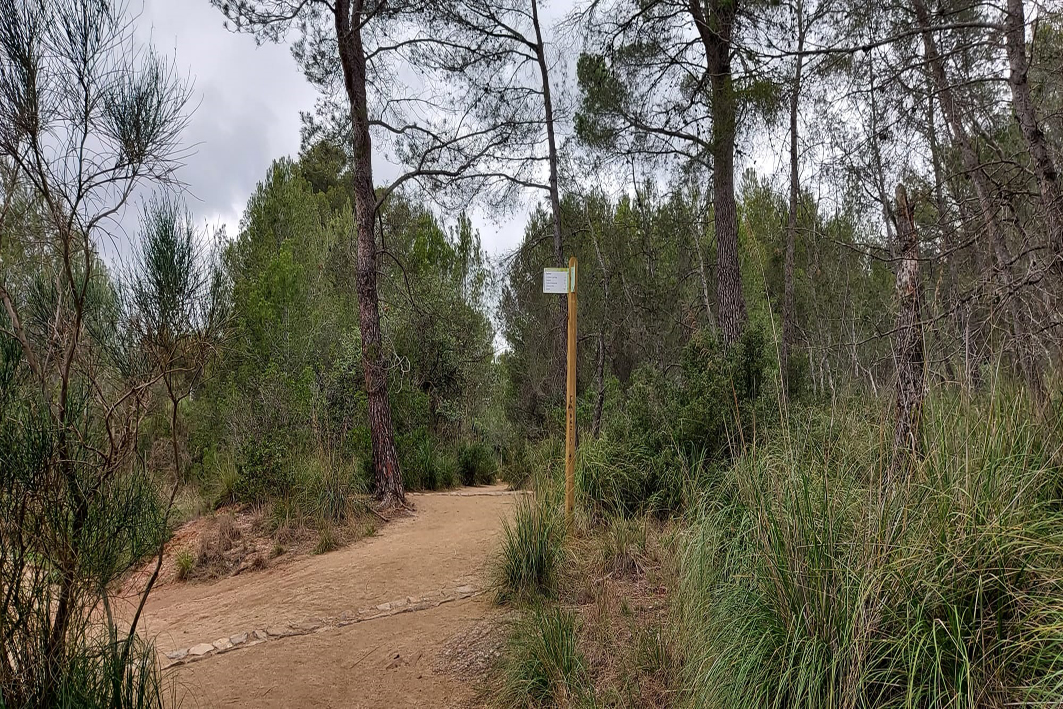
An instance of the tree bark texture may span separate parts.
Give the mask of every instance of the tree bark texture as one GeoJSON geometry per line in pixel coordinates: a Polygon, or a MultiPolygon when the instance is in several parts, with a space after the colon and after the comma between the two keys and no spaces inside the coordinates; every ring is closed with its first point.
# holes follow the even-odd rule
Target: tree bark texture
{"type": "Polygon", "coordinates": [[[1025,140],[1040,192],[1052,244],[1057,257],[1052,261],[1059,269],[1063,256],[1063,201],[1058,182],[1058,174],[1047,145],[1044,134],[1040,128],[1028,80],[1029,64],[1025,34],[1025,16],[1023,0],[1008,0],[1004,26],[1006,47],[1010,70],[1009,79],[1014,113],[1025,140]]]}
{"type": "Polygon", "coordinates": [[[795,322],[794,305],[794,270],[797,224],[797,213],[800,194],[798,152],[798,118],[800,91],[803,66],[803,52],[805,36],[803,18],[803,7],[799,6],[797,10],[797,55],[795,61],[794,82],[790,103],[790,171],[789,200],[784,261],[784,287],[782,317],[782,339],[780,347],[780,369],[782,381],[781,393],[784,402],[788,399],[790,383],[789,372],[789,361],[794,339],[795,322]]]}
{"type": "Polygon", "coordinates": [[[895,410],[896,421],[893,448],[894,454],[891,477],[921,453],[920,428],[923,401],[925,396],[924,355],[922,312],[922,298],[919,267],[919,247],[911,210],[904,187],[899,184],[896,189],[896,214],[898,241],[898,262],[896,280],[898,307],[895,334],[896,393],[895,410]]]}
{"type": "Polygon", "coordinates": [[[717,250],[717,320],[725,343],[730,346],[740,339],[746,320],[746,310],[742,288],[738,249],[738,224],[734,188],[734,158],[736,138],[736,100],[731,64],[733,27],[737,12],[737,0],[709,0],[708,14],[699,0],[690,0],[689,8],[705,50],[710,85],[712,118],[713,199],[717,250]]]}
{"type": "Polygon", "coordinates": [[[367,103],[366,78],[366,64],[359,23],[362,9],[360,0],[336,0],[334,8],[339,54],[349,106],[353,140],[353,183],[357,236],[356,277],[363,362],[377,499],[384,508],[405,504],[404,488],[395,444],[382,341],[377,286],[378,254],[375,233],[375,210],[376,198],[373,183],[371,141],[367,103]]]}

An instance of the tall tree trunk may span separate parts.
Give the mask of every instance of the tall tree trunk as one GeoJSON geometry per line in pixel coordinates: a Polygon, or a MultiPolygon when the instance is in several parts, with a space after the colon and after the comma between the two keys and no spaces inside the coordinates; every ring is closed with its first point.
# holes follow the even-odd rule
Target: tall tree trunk
{"type": "MultiPolygon", "coordinates": [[[[558,154],[556,141],[554,115],[548,65],[538,12],[538,0],[531,0],[532,21],[535,33],[535,56],[541,79],[544,115],[546,127],[549,171],[548,180],[553,232],[553,251],[554,259],[556,267],[566,267],[568,262],[564,255],[562,231],[558,173],[558,154]]],[[[558,385],[554,390],[561,391],[561,384],[565,382],[567,375],[567,361],[565,349],[567,313],[567,298],[558,298],[558,313],[556,350],[558,385]]]]}
{"type": "Polygon", "coordinates": [[[1012,95],[1013,111],[1025,140],[1039,188],[1049,230],[1051,243],[1058,257],[1053,261],[1058,269],[1063,265],[1060,261],[1063,256],[1063,201],[1058,182],[1058,173],[1048,149],[1044,135],[1039,126],[1028,80],[1029,64],[1026,46],[1024,0],[1007,0],[1007,9],[1005,17],[1005,43],[1010,68],[1009,83],[1012,95]]]}
{"type": "Polygon", "coordinates": [[[925,57],[936,86],[939,103],[955,144],[960,150],[964,167],[972,182],[984,226],[989,239],[998,277],[1000,299],[1005,303],[1019,371],[1026,383],[1031,395],[1038,401],[1043,397],[1043,384],[1037,363],[1031,352],[1031,339],[1025,318],[1018,307],[1015,294],[1011,292],[1011,261],[1005,238],[992,197],[989,181],[982,167],[981,161],[955,101],[945,70],[944,62],[937,48],[925,0],[911,0],[921,32],[925,57]]]}
{"type": "MultiPolygon", "coordinates": [[[[937,226],[940,237],[940,250],[943,254],[941,279],[943,283],[941,290],[940,306],[949,335],[962,339],[962,327],[959,318],[955,293],[956,283],[956,255],[953,251],[952,227],[950,223],[948,205],[945,195],[944,184],[946,179],[942,165],[940,145],[937,136],[937,122],[933,86],[928,84],[927,101],[927,134],[931,157],[931,163],[934,179],[933,195],[935,208],[937,212],[937,226]]],[[[953,364],[952,348],[943,353],[947,376],[953,381],[957,379],[953,364]]],[[[946,345],[953,345],[952,337],[948,337],[946,345]]]]}
{"type": "Polygon", "coordinates": [[[732,35],[738,0],[709,0],[709,11],[707,16],[699,0],[689,0],[689,8],[705,50],[711,92],[713,181],[715,232],[717,244],[717,318],[724,342],[731,346],[740,339],[746,320],[746,314],[738,252],[738,224],[734,188],[734,157],[736,137],[736,98],[731,67],[732,35]]]}
{"type": "Polygon", "coordinates": [[[794,266],[796,245],[797,213],[800,194],[798,154],[798,114],[803,64],[803,51],[805,38],[804,11],[803,4],[799,3],[796,9],[797,19],[797,55],[795,61],[794,81],[790,102],[790,188],[784,263],[784,287],[782,317],[782,340],[780,350],[780,369],[782,381],[781,393],[784,402],[788,400],[790,388],[789,367],[790,354],[794,339],[795,322],[794,305],[794,266]]]}
{"type": "Polygon", "coordinates": [[[378,252],[374,229],[376,198],[373,184],[371,143],[366,86],[366,64],[361,35],[362,0],[336,0],[334,10],[339,53],[349,105],[353,142],[353,178],[357,236],[357,262],[356,273],[363,365],[367,398],[377,499],[384,508],[405,504],[404,487],[395,445],[381,333],[377,285],[378,252]]]}
{"type": "Polygon", "coordinates": [[[596,395],[595,406],[592,423],[592,436],[596,438],[599,437],[604,407],[605,394],[604,375],[604,364],[605,360],[604,351],[604,339],[602,333],[599,332],[597,339],[596,374],[596,395]]]}
{"type": "Polygon", "coordinates": [[[922,295],[919,274],[919,248],[911,210],[904,187],[899,184],[896,189],[896,214],[898,241],[898,262],[896,280],[898,303],[895,350],[897,384],[895,408],[896,420],[893,447],[893,461],[890,475],[891,481],[921,453],[920,424],[925,391],[923,333],[921,306],[922,295]]]}
{"type": "MultiPolygon", "coordinates": [[[[592,435],[597,438],[600,432],[604,407],[605,391],[604,382],[605,346],[603,333],[599,331],[597,339],[596,376],[596,396],[595,407],[592,422],[592,435]]],[[[585,209],[588,227],[602,275],[603,301],[608,304],[610,300],[609,274],[592,221],[589,209],[585,209]]]]}
{"type": "Polygon", "coordinates": [[[708,273],[704,256],[701,240],[705,230],[704,225],[695,219],[694,247],[697,258],[701,285],[701,295],[705,312],[706,321],[709,327],[715,330],[716,326],[715,318],[712,307],[708,281],[708,273]]]}
{"type": "Polygon", "coordinates": [[[869,77],[870,85],[869,89],[870,115],[870,135],[868,140],[871,150],[875,183],[886,229],[888,242],[891,246],[896,244],[896,240],[889,195],[887,191],[885,170],[878,138],[879,130],[877,103],[876,97],[878,93],[875,82],[876,74],[872,55],[869,65],[869,77]]]}

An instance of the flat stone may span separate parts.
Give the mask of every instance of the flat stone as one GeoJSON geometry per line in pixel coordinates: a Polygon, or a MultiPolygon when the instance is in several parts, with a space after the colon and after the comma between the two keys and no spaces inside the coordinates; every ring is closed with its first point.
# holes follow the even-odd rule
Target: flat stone
{"type": "Polygon", "coordinates": [[[248,638],[248,632],[244,632],[242,633],[236,634],[229,637],[229,641],[233,646],[242,644],[246,642],[248,638]]]}
{"type": "Polygon", "coordinates": [[[266,630],[258,629],[253,632],[254,637],[258,640],[264,641],[268,639],[268,635],[266,630]]]}
{"type": "Polygon", "coordinates": [[[270,627],[265,630],[266,634],[270,637],[285,637],[292,634],[292,629],[287,626],[273,626],[275,627],[270,627]]]}
{"type": "Polygon", "coordinates": [[[200,643],[188,649],[188,654],[195,656],[202,656],[214,651],[215,648],[213,644],[209,643],[200,643]]]}
{"type": "Polygon", "coordinates": [[[475,592],[475,588],[470,585],[463,585],[455,588],[455,593],[460,594],[469,594],[475,592]]]}
{"type": "Polygon", "coordinates": [[[233,645],[227,637],[223,637],[218,639],[213,642],[213,647],[219,651],[223,651],[231,648],[233,645]]]}
{"type": "Polygon", "coordinates": [[[383,611],[389,611],[392,607],[392,603],[383,603],[376,606],[376,610],[383,611]]]}
{"type": "Polygon", "coordinates": [[[322,623],[316,620],[309,620],[293,624],[293,628],[300,631],[309,632],[316,630],[322,626],[322,623]]]}
{"type": "Polygon", "coordinates": [[[186,649],[179,649],[165,653],[167,658],[174,661],[182,659],[187,656],[189,651],[186,649]]]}

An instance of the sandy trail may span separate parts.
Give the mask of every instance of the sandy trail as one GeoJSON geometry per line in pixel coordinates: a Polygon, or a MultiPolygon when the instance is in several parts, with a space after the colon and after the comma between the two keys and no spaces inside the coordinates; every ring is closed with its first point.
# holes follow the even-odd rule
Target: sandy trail
{"type": "Polygon", "coordinates": [[[152,593],[141,628],[165,654],[248,632],[251,640],[223,652],[214,652],[176,668],[182,706],[327,707],[445,707],[462,705],[473,695],[470,685],[439,670],[439,651],[451,639],[495,613],[482,593],[487,562],[497,545],[502,519],[518,495],[499,486],[410,496],[417,512],[384,526],[378,534],[326,555],[301,559],[273,568],[203,584],[171,584],[152,593]],[[292,636],[275,636],[274,629],[308,628],[314,632],[292,636]],[[268,638],[256,641],[255,629],[270,629],[268,638]]]}

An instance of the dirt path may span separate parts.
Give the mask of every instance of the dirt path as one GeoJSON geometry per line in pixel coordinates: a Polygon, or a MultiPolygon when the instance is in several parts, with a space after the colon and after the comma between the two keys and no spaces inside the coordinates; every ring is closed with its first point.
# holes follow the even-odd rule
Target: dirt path
{"type": "Polygon", "coordinates": [[[204,584],[172,584],[156,590],[148,603],[142,628],[175,667],[182,706],[327,707],[448,707],[461,705],[472,697],[470,683],[441,670],[440,654],[449,643],[495,614],[484,594],[486,562],[495,548],[502,518],[518,495],[493,487],[410,496],[417,509],[412,516],[389,523],[376,535],[329,554],[297,560],[279,567],[204,584]]]}

